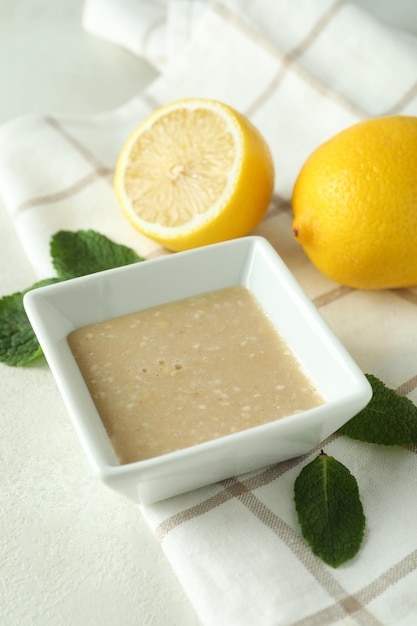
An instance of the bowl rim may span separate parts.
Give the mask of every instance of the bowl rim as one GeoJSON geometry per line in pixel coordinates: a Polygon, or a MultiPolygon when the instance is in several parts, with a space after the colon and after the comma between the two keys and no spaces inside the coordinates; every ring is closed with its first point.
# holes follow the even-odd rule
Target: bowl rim
{"type": "MultiPolygon", "coordinates": [[[[183,267],[194,262],[196,258],[214,256],[217,251],[225,253],[235,250],[240,252],[246,263],[245,270],[241,269],[242,278],[256,254],[260,254],[266,262],[272,262],[275,274],[290,292],[302,309],[301,313],[311,318],[341,357],[352,376],[352,397],[356,395],[356,400],[365,406],[371,397],[370,385],[358,366],[303,290],[275,249],[264,237],[253,235],[151,259],[138,263],[110,269],[49,285],[27,292],[24,297],[24,306],[60,391],[74,427],[93,468],[102,478],[119,476],[157,467],[162,463],[167,463],[197,455],[202,451],[210,451],[229,441],[242,442],[253,436],[253,432],[266,432],[278,428],[285,430],[285,421],[289,422],[288,428],[302,427],[304,422],[314,416],[334,410],[346,401],[345,397],[329,401],[324,404],[290,416],[272,421],[158,456],[126,464],[119,463],[113,449],[114,463],[109,462],[109,451],[104,451],[103,444],[89,433],[85,419],[72,404],[71,395],[77,384],[63,381],[62,356],[57,349],[57,343],[62,340],[62,332],[59,341],[44,315],[49,307],[53,314],[51,300],[58,298],[63,294],[74,293],[90,288],[92,284],[104,284],[107,279],[116,284],[120,276],[126,276],[130,279],[145,272],[162,272],[171,265],[177,264],[183,267]]],[[[78,367],[71,352],[73,362],[71,371],[78,367]]],[[[170,290],[169,302],[176,299],[170,290]]],[[[97,410],[95,410],[97,417],[105,429],[97,410]]],[[[67,343],[67,357],[70,350],[67,343]]],[[[207,292],[213,289],[202,289],[207,292]]]]}

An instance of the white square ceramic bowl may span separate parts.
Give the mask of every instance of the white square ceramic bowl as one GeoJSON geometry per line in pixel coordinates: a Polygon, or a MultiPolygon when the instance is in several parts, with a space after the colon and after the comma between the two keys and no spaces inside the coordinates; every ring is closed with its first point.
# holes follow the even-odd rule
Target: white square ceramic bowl
{"type": "Polygon", "coordinates": [[[94,471],[107,485],[141,503],[149,503],[305,453],[321,442],[367,404],[371,396],[371,390],[366,378],[330,329],[270,244],[261,237],[247,237],[85,276],[32,291],[25,296],[24,305],[51,369],[77,433],[94,471]],[[118,461],[86,385],[67,343],[67,336],[73,330],[82,326],[207,291],[235,285],[244,285],[252,292],[286,341],[325,400],[323,406],[201,444],[143,461],[122,465],[118,461]]]}

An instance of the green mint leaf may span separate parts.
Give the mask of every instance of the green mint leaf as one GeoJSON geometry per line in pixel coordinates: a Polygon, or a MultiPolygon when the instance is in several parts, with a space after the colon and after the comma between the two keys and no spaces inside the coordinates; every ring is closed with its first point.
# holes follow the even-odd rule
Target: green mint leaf
{"type": "Polygon", "coordinates": [[[339,429],[340,434],[365,442],[386,445],[409,445],[417,443],[417,407],[412,401],[405,397],[400,396],[393,390],[385,386],[385,384],[376,377],[370,374],[365,374],[371,385],[373,392],[371,400],[365,408],[339,429]]]}
{"type": "Polygon", "coordinates": [[[304,467],[295,482],[294,491],[297,514],[303,536],[315,554],[329,565],[336,568],[354,556],[358,551],[362,541],[365,527],[365,517],[360,499],[358,487],[356,480],[345,466],[334,458],[322,452],[316,459],[304,467]]]}
{"type": "Polygon", "coordinates": [[[24,291],[5,296],[0,299],[0,361],[11,366],[18,366],[25,365],[42,354],[40,346],[25,311],[23,304],[23,297],[27,291],[56,282],[60,282],[55,278],[40,281],[24,291]]]}
{"type": "Polygon", "coordinates": [[[50,240],[50,251],[53,265],[59,278],[64,280],[141,261],[144,260],[130,248],[112,241],[105,236],[93,230],[82,230],[74,232],[66,231],[59,231],[50,240]]]}

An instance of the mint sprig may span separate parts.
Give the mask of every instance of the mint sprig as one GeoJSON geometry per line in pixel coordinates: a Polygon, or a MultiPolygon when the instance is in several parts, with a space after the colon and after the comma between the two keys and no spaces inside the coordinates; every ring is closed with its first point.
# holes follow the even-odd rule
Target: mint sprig
{"type": "Polygon", "coordinates": [[[294,490],[295,503],[302,534],[314,553],[326,563],[335,568],[353,558],[359,550],[363,538],[365,526],[365,517],[356,480],[346,467],[333,457],[327,455],[322,452],[315,460],[305,466],[295,481],[294,490]]]}
{"type": "MultiPolygon", "coordinates": [[[[294,485],[294,493],[298,517],[303,535],[313,552],[325,562],[334,567],[338,566],[355,555],[359,548],[362,540],[365,520],[359,496],[356,480],[344,466],[334,458],[323,454],[303,468],[294,485]]],[[[367,406],[338,430],[338,434],[367,443],[391,446],[396,445],[409,445],[417,443],[417,407],[412,401],[405,397],[400,396],[372,374],[365,374],[372,388],[373,395],[367,406]]]]}
{"type": "Polygon", "coordinates": [[[417,407],[409,398],[400,396],[393,390],[389,388],[374,375],[366,374],[367,379],[371,385],[373,393],[371,400],[365,408],[338,430],[339,434],[364,442],[391,446],[396,445],[409,445],[417,443],[417,407]]]}
{"type": "Polygon", "coordinates": [[[24,309],[23,298],[26,292],[46,285],[112,268],[143,261],[133,250],[125,246],[114,242],[103,235],[93,230],[81,230],[76,232],[66,231],[60,231],[51,238],[50,245],[50,251],[52,263],[57,273],[56,277],[37,282],[23,291],[14,293],[0,298],[0,361],[11,366],[25,366],[43,353],[24,309]]]}
{"type": "Polygon", "coordinates": [[[114,242],[103,235],[93,230],[81,230],[76,232],[68,231],[60,231],[51,238],[50,245],[50,252],[53,265],[60,279],[64,280],[134,263],[144,261],[142,257],[138,256],[135,251],[128,247],[114,242]]]}

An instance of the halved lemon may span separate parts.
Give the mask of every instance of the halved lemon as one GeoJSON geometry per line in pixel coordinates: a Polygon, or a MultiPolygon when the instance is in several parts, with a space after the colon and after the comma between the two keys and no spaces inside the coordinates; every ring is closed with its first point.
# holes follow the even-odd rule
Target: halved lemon
{"type": "Polygon", "coordinates": [[[174,252],[248,235],[262,219],[271,201],[274,184],[274,168],[269,146],[259,131],[246,117],[222,102],[199,98],[188,98],[171,103],[158,109],[134,130],[121,151],[117,164],[114,182],[116,196],[125,215],[138,231],[174,252]]]}

